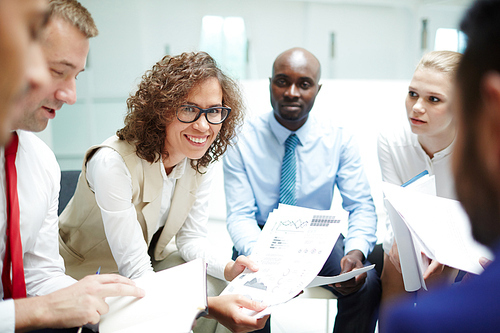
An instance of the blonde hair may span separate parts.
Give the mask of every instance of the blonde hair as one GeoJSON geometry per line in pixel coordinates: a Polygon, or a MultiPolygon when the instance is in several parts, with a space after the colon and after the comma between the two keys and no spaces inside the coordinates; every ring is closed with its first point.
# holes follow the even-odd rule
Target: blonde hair
{"type": "Polygon", "coordinates": [[[433,51],[428,53],[427,53],[422,57],[415,70],[424,69],[433,69],[454,76],[458,68],[460,61],[462,57],[462,54],[457,52],[451,51],[433,51]]]}
{"type": "Polygon", "coordinates": [[[77,28],[88,38],[94,37],[98,35],[98,30],[93,19],[87,9],[81,5],[78,1],[74,0],[51,0],[49,3],[50,17],[58,17],[63,19],[71,24],[77,28]]]}

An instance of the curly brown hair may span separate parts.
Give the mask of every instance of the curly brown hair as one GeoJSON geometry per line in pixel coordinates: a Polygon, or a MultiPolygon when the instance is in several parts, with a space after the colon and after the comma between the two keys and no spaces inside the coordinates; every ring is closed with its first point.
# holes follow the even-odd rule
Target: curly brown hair
{"type": "Polygon", "coordinates": [[[199,173],[201,167],[205,168],[224,154],[228,146],[231,142],[243,120],[244,112],[243,102],[240,90],[236,82],[223,73],[213,58],[205,52],[190,52],[174,56],[166,56],[143,75],[141,82],[136,93],[131,95],[127,100],[127,114],[125,118],[125,126],[116,132],[119,138],[135,145],[137,155],[151,163],[158,161],[162,155],[168,156],[165,146],[166,130],[167,126],[175,120],[177,108],[184,103],[191,89],[202,82],[210,78],[216,78],[221,85],[223,97],[222,104],[231,108],[231,112],[222,124],[218,135],[205,154],[199,160],[191,160],[191,166],[199,173]]]}

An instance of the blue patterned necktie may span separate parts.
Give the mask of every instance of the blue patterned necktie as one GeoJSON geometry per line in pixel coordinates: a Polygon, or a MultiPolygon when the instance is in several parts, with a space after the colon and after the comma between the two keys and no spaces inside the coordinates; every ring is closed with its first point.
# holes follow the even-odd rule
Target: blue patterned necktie
{"type": "Polygon", "coordinates": [[[283,160],[281,172],[280,191],[280,203],[291,205],[296,205],[295,184],[296,186],[296,166],[295,149],[299,141],[299,139],[296,134],[291,134],[285,142],[285,154],[283,160]]]}

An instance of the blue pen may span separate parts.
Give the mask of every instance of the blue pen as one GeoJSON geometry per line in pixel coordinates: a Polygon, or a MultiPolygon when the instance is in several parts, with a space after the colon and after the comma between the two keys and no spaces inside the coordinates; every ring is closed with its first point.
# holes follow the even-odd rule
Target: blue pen
{"type": "Polygon", "coordinates": [[[100,265],[96,273],[96,275],[100,275],[101,267],[100,265]]]}
{"type": "Polygon", "coordinates": [[[429,171],[425,170],[424,171],[420,173],[408,181],[401,185],[401,187],[405,187],[409,185],[422,177],[428,174],[428,172],[429,171]]]}

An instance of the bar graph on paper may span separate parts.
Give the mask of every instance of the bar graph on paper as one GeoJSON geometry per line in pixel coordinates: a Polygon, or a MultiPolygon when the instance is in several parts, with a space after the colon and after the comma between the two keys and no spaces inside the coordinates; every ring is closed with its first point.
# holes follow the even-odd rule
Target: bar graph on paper
{"type": "Polygon", "coordinates": [[[317,275],[331,251],[347,219],[345,216],[339,217],[331,211],[322,211],[303,208],[295,206],[280,205],[278,209],[269,214],[266,224],[259,236],[252,253],[252,259],[256,261],[260,269],[256,272],[245,271],[231,282],[224,292],[229,293],[238,293],[246,295],[252,299],[264,301],[269,305],[277,305],[294,297],[317,275]]]}

